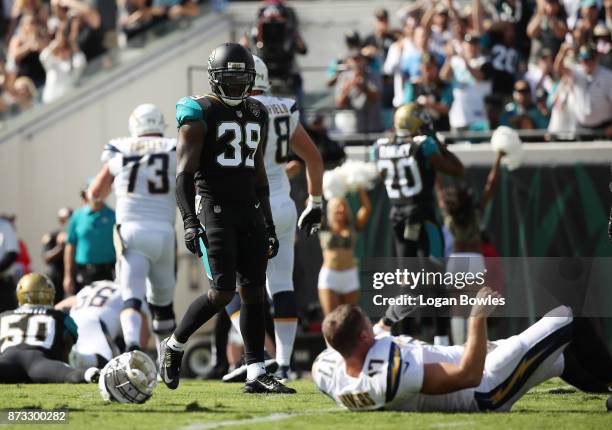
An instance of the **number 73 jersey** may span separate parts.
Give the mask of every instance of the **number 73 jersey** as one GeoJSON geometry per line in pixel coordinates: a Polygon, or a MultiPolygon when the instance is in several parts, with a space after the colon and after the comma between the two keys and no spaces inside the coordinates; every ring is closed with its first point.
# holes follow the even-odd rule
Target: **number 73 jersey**
{"type": "Polygon", "coordinates": [[[102,161],[107,163],[110,172],[115,178],[113,184],[115,194],[117,198],[116,213],[117,224],[122,224],[128,222],[162,222],[174,225],[176,213],[175,187],[176,167],[176,140],[162,137],[113,138],[105,147],[102,156],[102,161]]]}
{"type": "Polygon", "coordinates": [[[395,136],[390,138],[385,137],[378,140],[372,148],[373,152],[372,157],[376,162],[378,170],[383,177],[388,196],[392,204],[398,206],[429,204],[433,204],[433,189],[435,181],[435,169],[428,160],[431,155],[439,152],[438,146],[430,136],[418,136],[411,138],[404,138],[395,136]]]}

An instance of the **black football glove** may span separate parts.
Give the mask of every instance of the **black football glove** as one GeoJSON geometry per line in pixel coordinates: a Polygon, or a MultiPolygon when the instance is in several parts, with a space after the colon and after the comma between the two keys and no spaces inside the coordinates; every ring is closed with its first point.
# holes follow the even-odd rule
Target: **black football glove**
{"type": "Polygon", "coordinates": [[[190,220],[185,220],[184,225],[185,232],[184,236],[185,244],[188,250],[199,257],[203,256],[200,246],[200,238],[207,249],[208,247],[208,242],[206,234],[204,229],[200,223],[197,219],[192,219],[190,220]]]}
{"type": "Polygon", "coordinates": [[[319,231],[321,227],[322,211],[322,198],[319,196],[310,196],[306,207],[300,216],[298,222],[299,230],[306,229],[307,236],[311,236],[319,231]]]}
{"type": "Polygon", "coordinates": [[[279,249],[279,241],[276,234],[274,225],[269,225],[266,227],[268,238],[268,258],[271,259],[275,257],[278,253],[279,249]]]}

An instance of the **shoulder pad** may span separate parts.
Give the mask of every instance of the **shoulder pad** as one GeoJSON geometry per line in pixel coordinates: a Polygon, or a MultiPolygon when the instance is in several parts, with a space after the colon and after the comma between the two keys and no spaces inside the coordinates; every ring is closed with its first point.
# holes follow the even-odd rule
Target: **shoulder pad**
{"type": "Polygon", "coordinates": [[[64,319],[63,318],[64,327],[65,325],[65,330],[69,332],[73,335],[75,341],[75,343],[78,338],[78,328],[76,323],[73,318],[60,312],[61,311],[56,311],[59,312],[64,319]]]}
{"type": "Polygon", "coordinates": [[[191,97],[184,97],[179,100],[176,105],[176,118],[178,126],[179,127],[188,122],[199,121],[204,121],[204,111],[210,107],[210,100],[205,97],[207,96],[193,96],[191,97]]]}
{"type": "Polygon", "coordinates": [[[108,142],[104,147],[101,158],[101,162],[105,162],[113,158],[118,155],[122,155],[122,148],[123,146],[122,141],[128,138],[121,138],[119,139],[113,139],[108,142]]]}
{"type": "Polygon", "coordinates": [[[267,109],[264,104],[260,101],[249,96],[244,102],[246,107],[254,116],[258,118],[267,116],[267,109]]]}
{"type": "Polygon", "coordinates": [[[298,106],[296,100],[291,98],[281,98],[282,102],[286,105],[290,112],[291,113],[298,111],[298,106]]]}

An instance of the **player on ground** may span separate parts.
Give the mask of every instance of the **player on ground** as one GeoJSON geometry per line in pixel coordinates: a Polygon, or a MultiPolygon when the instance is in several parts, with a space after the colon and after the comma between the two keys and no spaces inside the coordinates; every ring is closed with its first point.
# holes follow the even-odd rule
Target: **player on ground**
{"type": "Polygon", "coordinates": [[[254,83],[255,69],[252,54],[239,44],[225,43],[214,49],[208,60],[209,81],[213,94],[179,99],[177,106],[177,119],[179,130],[177,153],[177,202],[184,222],[186,247],[194,254],[201,256],[200,240],[204,243],[212,278],[210,290],[192,303],[172,336],[163,342],[159,365],[162,378],[169,388],[174,389],[178,387],[181,361],[185,344],[191,335],[232,300],[238,280],[242,302],[240,326],[244,341],[247,367],[247,379],[243,391],[247,393],[295,393],[293,389],[286,387],[266,372],[264,365],[264,320],[265,276],[268,258],[273,258],[277,254],[279,245],[270,206],[268,181],[264,167],[262,142],[266,142],[268,115],[265,107],[258,101],[248,96],[254,83]],[[196,209],[196,186],[199,199],[196,209]]]}
{"type": "MultiPolygon", "coordinates": [[[[54,307],[59,310],[65,310],[70,309],[70,315],[78,326],[79,337],[70,354],[70,364],[79,368],[94,366],[101,369],[106,363],[119,354],[118,348],[114,341],[121,334],[120,317],[123,305],[121,289],[117,283],[109,281],[96,281],[90,285],[86,286],[76,295],[65,299],[54,307]]],[[[142,327],[141,338],[147,338],[149,333],[146,322],[142,327]]],[[[144,314],[148,312],[147,308],[143,307],[144,314]]]]}
{"type": "Polygon", "coordinates": [[[0,314],[0,383],[69,383],[98,382],[99,370],[94,367],[86,369],[76,369],[67,365],[69,351],[78,337],[76,324],[70,317],[54,309],[55,288],[49,279],[37,273],[30,273],[21,278],[17,287],[17,300],[19,305],[17,309],[0,314]]]}
{"type": "Polygon", "coordinates": [[[161,340],[169,335],[176,326],[173,308],[173,300],[175,285],[175,190],[176,158],[176,139],[162,137],[166,126],[162,112],[151,103],[138,106],[131,114],[129,120],[130,137],[111,140],[106,146],[102,155],[103,167],[88,190],[89,198],[105,200],[113,187],[117,198],[116,216],[117,220],[115,246],[120,256],[118,281],[121,287],[123,305],[120,320],[127,351],[141,349],[141,333],[143,320],[141,311],[144,300],[148,303],[152,317],[152,327],[158,348],[161,340]]]}
{"type": "MultiPolygon", "coordinates": [[[[273,306],[276,353],[276,361],[279,367],[276,376],[282,381],[287,381],[290,369],[290,364],[297,328],[297,308],[293,280],[295,230],[296,220],[300,229],[306,229],[308,237],[320,229],[322,213],[322,188],[323,162],[319,151],[299,121],[299,110],[294,99],[276,97],[268,93],[270,86],[267,67],[259,57],[254,56],[256,75],[251,96],[262,103],[267,108],[269,119],[267,140],[263,142],[264,162],[270,188],[270,201],[280,247],[278,255],[268,263],[266,274],[266,289],[273,306]],[[305,162],[309,197],[308,203],[298,221],[295,205],[290,196],[290,184],[285,170],[290,149],[305,162]]],[[[239,331],[239,300],[236,296],[226,309],[232,320],[234,327],[239,331]]]]}
{"type": "MultiPolygon", "coordinates": [[[[534,325],[518,335],[495,342],[496,348],[487,355],[487,339],[486,322],[495,305],[475,305],[469,320],[468,340],[465,346],[434,346],[390,336],[374,337],[369,319],[357,306],[343,305],[330,314],[324,321],[323,329],[326,340],[334,350],[328,349],[317,358],[313,366],[313,377],[317,387],[344,408],[357,411],[379,409],[405,411],[467,412],[474,411],[507,411],[531,388],[551,378],[561,376],[565,369],[563,352],[570,343],[589,335],[574,325],[571,308],[562,306],[552,310],[534,325]],[[574,329],[577,336],[571,337],[574,329]]],[[[599,364],[601,381],[610,375],[610,361],[604,362],[604,356],[599,364]]],[[[498,295],[485,287],[476,296],[481,299],[494,298],[498,295]]]]}

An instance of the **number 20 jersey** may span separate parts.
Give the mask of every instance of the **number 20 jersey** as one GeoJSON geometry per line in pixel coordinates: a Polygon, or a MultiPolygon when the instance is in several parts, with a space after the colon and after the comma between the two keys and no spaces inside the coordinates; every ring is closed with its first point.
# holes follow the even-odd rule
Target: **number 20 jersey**
{"type": "Polygon", "coordinates": [[[44,306],[22,306],[17,309],[0,314],[0,354],[11,348],[35,348],[44,351],[50,359],[65,361],[64,335],[71,332],[76,342],[78,337],[76,324],[72,318],[60,311],[44,306]]]}
{"type": "Polygon", "coordinates": [[[392,204],[396,206],[429,206],[433,204],[433,189],[435,181],[435,171],[428,159],[433,154],[439,152],[437,145],[430,136],[418,136],[411,138],[405,138],[398,136],[389,138],[385,137],[378,140],[373,147],[373,157],[377,164],[378,171],[384,176],[387,193],[392,204]]]}
{"type": "Polygon", "coordinates": [[[286,164],[288,160],[289,143],[299,123],[299,111],[294,100],[287,98],[280,98],[268,95],[258,95],[252,97],[258,100],[267,108],[269,119],[269,123],[267,139],[263,142],[264,162],[270,188],[271,197],[278,196],[289,196],[290,192],[290,183],[285,170],[286,164]]]}
{"type": "Polygon", "coordinates": [[[131,137],[111,140],[105,147],[102,156],[102,161],[107,163],[110,173],[115,177],[113,185],[115,194],[117,198],[116,215],[117,224],[123,224],[127,222],[160,222],[174,225],[176,213],[175,181],[176,173],[176,139],[160,137],[131,137]]]}
{"type": "Polygon", "coordinates": [[[220,202],[235,201],[253,203],[257,201],[255,190],[255,152],[267,134],[268,124],[268,115],[265,107],[258,101],[252,98],[245,99],[240,105],[232,107],[225,104],[213,94],[204,96],[184,97],[177,102],[176,118],[179,127],[190,122],[201,122],[205,128],[205,137],[202,147],[199,171],[195,175],[197,193],[207,199],[220,202]]]}

